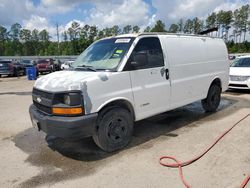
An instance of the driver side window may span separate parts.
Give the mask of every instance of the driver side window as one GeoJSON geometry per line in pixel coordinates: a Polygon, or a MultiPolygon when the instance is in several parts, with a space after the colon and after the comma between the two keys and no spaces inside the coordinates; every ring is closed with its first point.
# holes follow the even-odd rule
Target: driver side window
{"type": "Polygon", "coordinates": [[[143,38],[138,42],[129,59],[124,69],[126,70],[124,71],[132,70],[147,69],[149,68],[160,67],[164,66],[164,62],[162,50],[159,39],[156,37],[146,37],[148,38],[143,38]]]}

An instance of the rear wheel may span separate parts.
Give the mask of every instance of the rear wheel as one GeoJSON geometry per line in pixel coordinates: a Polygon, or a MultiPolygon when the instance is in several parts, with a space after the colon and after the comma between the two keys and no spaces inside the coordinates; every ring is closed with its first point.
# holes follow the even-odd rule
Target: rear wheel
{"type": "Polygon", "coordinates": [[[121,149],[122,148],[128,145],[132,137],[133,131],[133,126],[134,122],[132,117],[129,111],[125,109],[118,107],[116,107],[111,109],[101,112],[98,117],[97,122],[98,129],[97,132],[93,137],[93,138],[95,142],[101,149],[105,151],[110,152],[121,149]]]}
{"type": "Polygon", "coordinates": [[[206,98],[201,101],[202,103],[203,109],[207,112],[215,112],[217,109],[220,103],[221,97],[221,89],[218,85],[214,84],[209,88],[209,89],[208,93],[207,98],[206,98]]]}

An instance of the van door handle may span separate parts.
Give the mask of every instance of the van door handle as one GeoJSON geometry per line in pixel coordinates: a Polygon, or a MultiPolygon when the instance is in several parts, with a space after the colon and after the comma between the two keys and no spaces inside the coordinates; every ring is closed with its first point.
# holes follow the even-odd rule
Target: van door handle
{"type": "Polygon", "coordinates": [[[166,76],[165,74],[167,81],[169,78],[169,69],[165,69],[165,70],[166,76]]]}

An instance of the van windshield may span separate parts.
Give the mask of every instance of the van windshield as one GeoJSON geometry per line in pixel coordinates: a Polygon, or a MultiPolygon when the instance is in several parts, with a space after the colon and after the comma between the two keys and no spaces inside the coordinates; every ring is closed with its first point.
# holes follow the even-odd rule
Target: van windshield
{"type": "Polygon", "coordinates": [[[115,38],[105,39],[98,41],[94,43],[85,50],[76,60],[71,66],[76,69],[87,68],[85,67],[90,68],[96,70],[115,70],[129,49],[134,39],[135,38],[129,37],[125,37],[127,38],[115,38]]]}
{"type": "Polygon", "coordinates": [[[240,58],[235,60],[231,65],[231,67],[250,67],[250,57],[248,58],[240,58]]]}

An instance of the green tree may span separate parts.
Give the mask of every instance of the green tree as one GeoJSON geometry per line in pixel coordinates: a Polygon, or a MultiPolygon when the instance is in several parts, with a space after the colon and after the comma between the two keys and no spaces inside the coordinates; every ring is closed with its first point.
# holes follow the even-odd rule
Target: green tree
{"type": "Polygon", "coordinates": [[[240,38],[239,43],[241,39],[242,30],[241,32],[241,20],[240,16],[241,17],[239,9],[235,9],[237,10],[234,10],[233,14],[234,18],[233,24],[234,28],[235,40],[236,45],[238,42],[238,36],[240,36],[240,38]]]}
{"type": "Polygon", "coordinates": [[[74,23],[73,21],[70,28],[68,28],[68,33],[71,41],[77,39],[79,37],[80,33],[80,24],[79,23],[74,21],[74,23]]]}
{"type": "Polygon", "coordinates": [[[196,35],[197,34],[202,31],[202,21],[197,17],[195,17],[192,22],[193,22],[193,31],[196,35]]]}
{"type": "Polygon", "coordinates": [[[65,43],[68,39],[68,36],[66,31],[65,30],[62,34],[63,40],[65,43]]]}
{"type": "Polygon", "coordinates": [[[34,54],[33,49],[32,43],[31,40],[32,38],[31,31],[27,29],[22,29],[20,32],[20,40],[22,41],[23,45],[23,51],[22,49],[23,55],[32,55],[34,54]]]}
{"type": "Polygon", "coordinates": [[[180,19],[177,24],[178,26],[178,32],[182,33],[183,31],[184,33],[184,23],[183,19],[180,19]]]}
{"type": "Polygon", "coordinates": [[[33,29],[31,33],[31,39],[34,52],[34,55],[38,55],[39,49],[40,49],[39,38],[39,31],[37,29],[33,29]]]}
{"type": "Polygon", "coordinates": [[[206,20],[206,29],[209,29],[217,27],[216,26],[216,24],[217,16],[215,12],[211,12],[213,13],[207,17],[206,20]]]}
{"type": "Polygon", "coordinates": [[[115,36],[120,34],[121,32],[121,30],[118,25],[116,25],[111,28],[112,32],[111,30],[112,35],[114,35],[115,36]]]}
{"type": "Polygon", "coordinates": [[[50,37],[48,31],[45,29],[43,29],[43,30],[38,33],[40,34],[38,34],[41,47],[40,49],[39,47],[39,55],[47,55],[48,53],[48,49],[47,49],[49,45],[50,41],[49,42],[50,37]]]}
{"type": "Polygon", "coordinates": [[[179,29],[178,25],[176,24],[171,24],[170,29],[169,27],[169,32],[173,33],[177,33],[179,29]]]}
{"type": "Polygon", "coordinates": [[[134,26],[132,30],[134,30],[131,32],[135,33],[139,33],[140,29],[140,27],[138,26],[134,26]]]}
{"type": "Polygon", "coordinates": [[[193,33],[194,28],[193,30],[194,27],[193,26],[193,21],[190,19],[189,19],[185,22],[184,27],[184,33],[189,33],[187,34],[193,33]]]}
{"type": "Polygon", "coordinates": [[[6,55],[5,54],[5,42],[7,39],[8,34],[7,33],[7,29],[5,27],[1,26],[0,27],[0,56],[6,55]]]}
{"type": "Polygon", "coordinates": [[[165,24],[160,20],[159,19],[151,30],[151,32],[166,32],[165,28],[165,24]]]}
{"type": "Polygon", "coordinates": [[[126,25],[123,29],[123,34],[127,34],[131,32],[132,30],[132,26],[130,25],[126,25]]]}
{"type": "Polygon", "coordinates": [[[243,42],[247,41],[246,40],[246,35],[248,24],[249,23],[248,20],[250,11],[250,7],[248,3],[247,5],[243,5],[240,10],[240,17],[241,19],[240,24],[240,28],[241,30],[244,34],[243,38],[243,42]]]}
{"type": "Polygon", "coordinates": [[[14,23],[16,24],[11,25],[11,29],[9,33],[10,38],[14,41],[14,40],[18,41],[19,39],[20,32],[22,27],[19,23],[14,23]]]}
{"type": "Polygon", "coordinates": [[[97,36],[98,32],[98,30],[96,26],[91,26],[89,32],[89,37],[88,41],[89,45],[92,43],[93,43],[97,36]]]}
{"type": "Polygon", "coordinates": [[[151,30],[150,26],[147,26],[144,30],[144,32],[150,32],[151,30]]]}
{"type": "Polygon", "coordinates": [[[16,55],[21,55],[22,53],[22,45],[19,40],[21,28],[23,27],[18,23],[14,23],[16,24],[11,25],[11,28],[9,32],[9,36],[12,41],[11,46],[11,50],[8,52],[12,52],[10,53],[16,55]]]}

